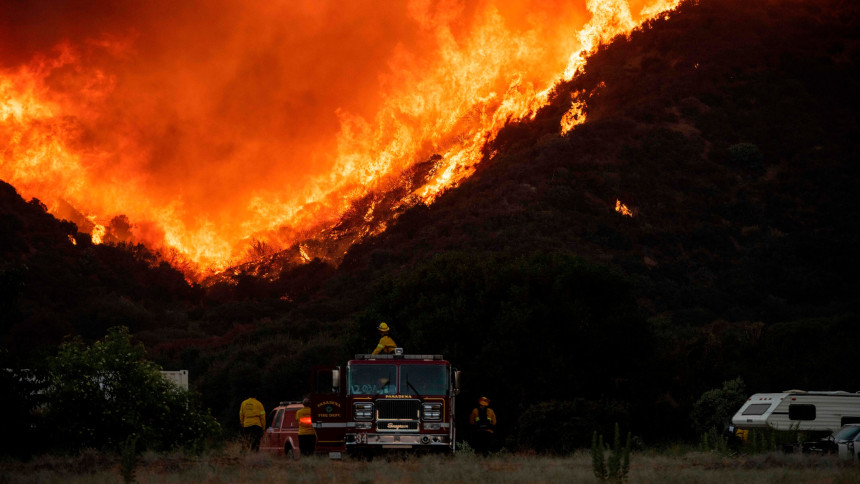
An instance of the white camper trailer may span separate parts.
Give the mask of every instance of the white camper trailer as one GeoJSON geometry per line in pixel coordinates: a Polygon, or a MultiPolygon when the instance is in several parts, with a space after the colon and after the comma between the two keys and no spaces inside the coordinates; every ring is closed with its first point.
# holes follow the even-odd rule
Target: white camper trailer
{"type": "Polygon", "coordinates": [[[852,393],[841,391],[812,391],[790,390],[782,393],[762,393],[751,396],[732,418],[732,424],[739,429],[770,428],[778,430],[835,431],[849,423],[860,423],[860,392],[852,393]]]}

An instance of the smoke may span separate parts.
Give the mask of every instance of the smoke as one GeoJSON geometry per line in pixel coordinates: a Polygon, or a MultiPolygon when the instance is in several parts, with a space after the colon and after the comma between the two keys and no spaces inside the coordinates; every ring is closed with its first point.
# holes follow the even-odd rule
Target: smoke
{"type": "MultiPolygon", "coordinates": [[[[145,2],[30,0],[6,2],[0,9],[0,74],[9,76],[38,71],[56,122],[67,141],[62,154],[72,161],[72,166],[24,178],[19,170],[0,169],[0,175],[31,196],[68,200],[76,209],[101,217],[104,224],[119,214],[128,214],[132,234],[143,241],[154,236],[198,259],[209,253],[234,254],[236,242],[291,218],[306,202],[319,200],[334,170],[345,170],[343,153],[380,134],[379,113],[396,102],[425,106],[427,102],[416,89],[427,89],[427,76],[449,77],[443,62],[473,62],[463,49],[480,50],[496,43],[505,45],[511,62],[535,71],[535,81],[563,69],[569,52],[576,49],[576,30],[591,18],[584,2],[416,0],[399,2],[312,0],[249,2],[237,0],[149,0],[145,2]],[[490,19],[500,24],[491,38],[473,39],[490,19]],[[209,239],[213,247],[203,248],[202,239],[209,239]]],[[[359,162],[375,161],[376,149],[368,143],[359,162]]],[[[503,92],[510,79],[497,73],[492,87],[503,92]]],[[[415,162],[432,151],[433,146],[415,149],[415,162]]],[[[399,107],[398,114],[420,111],[415,106],[399,107]]],[[[506,63],[496,60],[490,68],[502,71],[506,63]]],[[[441,117],[446,112],[429,110],[430,116],[441,117]]],[[[3,164],[12,165],[8,149],[3,164]]]]}

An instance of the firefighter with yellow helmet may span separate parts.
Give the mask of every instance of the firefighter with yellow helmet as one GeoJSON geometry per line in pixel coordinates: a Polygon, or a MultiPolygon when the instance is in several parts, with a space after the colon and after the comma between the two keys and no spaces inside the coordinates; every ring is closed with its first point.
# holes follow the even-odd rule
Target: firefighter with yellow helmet
{"type": "Polygon", "coordinates": [[[372,354],[392,354],[397,346],[393,339],[389,335],[390,329],[386,322],[382,322],[376,327],[380,338],[378,345],[372,352],[372,354]]]}
{"type": "Polygon", "coordinates": [[[496,424],[496,416],[493,410],[489,406],[490,400],[486,397],[479,398],[479,406],[472,411],[469,421],[475,431],[473,447],[478,454],[483,455],[487,455],[492,445],[492,439],[494,435],[494,428],[496,424]]]}

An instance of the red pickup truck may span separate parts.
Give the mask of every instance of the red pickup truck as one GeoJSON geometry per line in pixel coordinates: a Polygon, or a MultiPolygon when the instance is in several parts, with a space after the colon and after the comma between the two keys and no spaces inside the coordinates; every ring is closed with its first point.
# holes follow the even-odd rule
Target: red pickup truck
{"type": "Polygon", "coordinates": [[[277,453],[282,453],[293,458],[298,458],[300,454],[298,438],[298,422],[295,417],[296,411],[303,407],[301,402],[289,401],[291,402],[282,402],[269,413],[269,425],[263,435],[260,449],[266,451],[277,453]]]}

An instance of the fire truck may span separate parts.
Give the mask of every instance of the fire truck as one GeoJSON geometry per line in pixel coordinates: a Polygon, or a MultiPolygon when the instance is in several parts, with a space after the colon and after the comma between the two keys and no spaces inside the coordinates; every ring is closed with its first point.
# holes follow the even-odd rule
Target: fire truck
{"type": "Polygon", "coordinates": [[[440,355],[403,354],[399,347],[392,355],[358,354],[344,366],[319,366],[312,369],[311,418],[317,434],[317,452],[328,452],[332,458],[339,458],[343,452],[359,455],[398,449],[404,450],[453,453],[455,446],[454,402],[459,390],[460,373],[440,355]]]}

